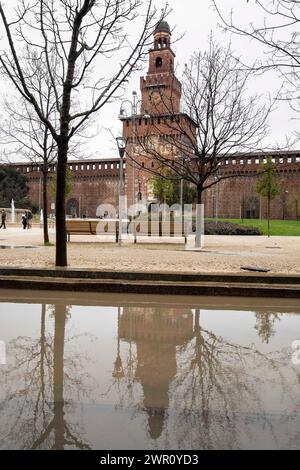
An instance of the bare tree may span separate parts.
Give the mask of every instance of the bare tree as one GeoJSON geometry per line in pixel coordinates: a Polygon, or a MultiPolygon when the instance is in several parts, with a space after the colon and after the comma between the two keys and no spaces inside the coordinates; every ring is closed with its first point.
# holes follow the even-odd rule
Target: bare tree
{"type": "MultiPolygon", "coordinates": [[[[57,160],[57,145],[50,131],[44,123],[39,119],[34,110],[23,96],[17,100],[4,100],[4,109],[7,118],[0,123],[0,143],[6,146],[6,157],[10,160],[10,155],[20,154],[28,161],[33,164],[38,166],[42,174],[43,214],[43,222],[44,244],[49,244],[48,221],[48,192],[49,169],[57,160]],[[10,145],[11,151],[7,152],[8,145],[10,145]]],[[[44,108],[44,114],[48,120],[58,120],[55,102],[54,90],[50,79],[46,72],[46,64],[42,57],[35,56],[32,60],[28,60],[27,65],[27,76],[31,76],[31,82],[38,94],[42,97],[41,104],[44,108]]],[[[76,157],[76,152],[79,145],[83,138],[90,137],[86,123],[81,129],[80,134],[75,135],[69,147],[69,153],[76,157]]],[[[67,198],[67,190],[65,194],[67,198]]]]}
{"type": "MultiPolygon", "coordinates": [[[[282,81],[282,90],[278,98],[289,102],[291,109],[298,113],[300,112],[300,101],[299,97],[300,83],[300,61],[299,57],[300,49],[299,27],[300,25],[300,2],[296,0],[245,0],[245,8],[247,8],[246,3],[257,6],[257,11],[254,20],[246,26],[239,25],[239,20],[234,15],[234,11],[227,14],[221,6],[219,0],[211,0],[222,22],[223,28],[240,36],[243,36],[255,41],[261,46],[264,53],[263,59],[259,60],[252,69],[259,72],[265,72],[269,70],[275,70],[281,75],[282,81]]],[[[299,138],[299,133],[295,132],[297,138],[299,138]]],[[[245,64],[248,68],[250,64],[245,64]]]]}
{"type": "MultiPolygon", "coordinates": [[[[56,266],[67,266],[67,252],[65,222],[65,187],[67,162],[70,142],[88,120],[112,99],[122,87],[145,53],[155,24],[156,11],[151,0],[79,0],[75,1],[65,0],[28,0],[20,0],[13,16],[9,14],[6,9],[0,2],[0,15],[7,42],[0,54],[0,65],[2,73],[12,82],[19,93],[34,110],[38,118],[50,132],[57,148],[56,236],[56,266]],[[41,56],[45,62],[45,74],[52,84],[57,118],[51,119],[46,116],[44,106],[44,98],[34,86],[30,76],[26,73],[28,60],[41,56]],[[135,34],[130,34],[130,27],[135,34]],[[139,24],[135,29],[135,21],[139,24]],[[111,74],[106,73],[110,68],[111,74]]],[[[161,14],[162,19],[166,13],[166,7],[161,14]]]]}
{"type": "MultiPolygon", "coordinates": [[[[245,151],[261,148],[263,139],[266,135],[268,130],[268,118],[272,108],[272,103],[260,104],[262,98],[258,95],[249,96],[247,88],[252,72],[240,69],[238,59],[233,56],[230,45],[226,48],[218,45],[211,37],[208,50],[203,53],[199,52],[194,54],[185,68],[182,81],[183,85],[183,113],[174,112],[173,99],[164,102],[165,115],[158,119],[154,117],[150,121],[147,135],[139,142],[144,157],[135,163],[142,166],[146,158],[155,164],[143,165],[153,174],[163,176],[168,168],[176,178],[188,181],[196,186],[198,207],[203,201],[203,192],[226,178],[231,178],[238,174],[226,174],[221,171],[229,155],[233,156],[245,151]]],[[[196,245],[200,244],[200,236],[197,230],[196,245]]],[[[162,92],[161,101],[165,100],[162,92]]]]}
{"type": "MultiPolygon", "coordinates": [[[[43,224],[44,244],[49,244],[48,221],[48,186],[47,184],[49,167],[56,161],[57,150],[56,144],[49,130],[36,116],[33,110],[23,98],[17,104],[6,102],[5,108],[9,118],[3,122],[0,127],[0,134],[2,137],[2,144],[13,144],[13,154],[19,153],[28,161],[38,166],[42,174],[42,187],[43,201],[42,205],[43,211],[43,224]]],[[[45,113],[49,119],[51,113],[51,89],[46,97],[46,103],[47,107],[45,113]]]]}

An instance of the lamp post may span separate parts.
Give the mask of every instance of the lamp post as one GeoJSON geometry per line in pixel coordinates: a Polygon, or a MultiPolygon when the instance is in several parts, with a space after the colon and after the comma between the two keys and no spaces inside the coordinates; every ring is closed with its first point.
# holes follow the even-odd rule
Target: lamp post
{"type": "Polygon", "coordinates": [[[120,110],[119,119],[122,120],[127,118],[124,106],[127,102],[131,108],[131,120],[132,124],[131,128],[132,132],[132,149],[131,153],[132,165],[132,205],[133,207],[136,201],[135,192],[135,156],[136,134],[136,118],[138,114],[137,109],[140,102],[137,98],[137,92],[133,90],[132,95],[132,100],[124,100],[121,104],[120,110]]]}
{"type": "Polygon", "coordinates": [[[282,219],[285,220],[286,216],[286,199],[288,192],[288,190],[284,190],[284,192],[282,194],[282,219]]]}
{"type": "Polygon", "coordinates": [[[118,147],[120,159],[119,172],[119,236],[118,240],[119,246],[121,246],[122,238],[122,215],[123,211],[124,189],[124,157],[126,146],[126,139],[122,137],[117,137],[116,139],[118,147]]]}
{"type": "MultiPolygon", "coordinates": [[[[184,208],[183,199],[184,193],[184,179],[185,178],[181,177],[180,182],[180,203],[182,218],[183,216],[184,208]]],[[[185,167],[186,159],[184,155],[182,158],[183,172],[185,169],[185,167]]]]}
{"type": "Polygon", "coordinates": [[[219,186],[220,182],[219,175],[219,169],[217,169],[217,171],[214,177],[215,183],[215,219],[215,223],[217,224],[219,216],[219,186]]]}

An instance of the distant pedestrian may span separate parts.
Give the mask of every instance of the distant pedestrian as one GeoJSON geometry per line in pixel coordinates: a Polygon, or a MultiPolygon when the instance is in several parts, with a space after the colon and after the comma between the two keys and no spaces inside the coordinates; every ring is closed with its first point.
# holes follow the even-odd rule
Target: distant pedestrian
{"type": "Polygon", "coordinates": [[[23,229],[26,229],[27,223],[26,211],[22,216],[22,221],[23,229]]]}
{"type": "Polygon", "coordinates": [[[27,212],[26,219],[27,217],[27,229],[30,229],[31,227],[32,213],[29,209],[27,212]]]}
{"type": "Polygon", "coordinates": [[[5,209],[3,209],[1,215],[1,223],[0,230],[3,226],[3,229],[6,229],[6,213],[5,209]]]}

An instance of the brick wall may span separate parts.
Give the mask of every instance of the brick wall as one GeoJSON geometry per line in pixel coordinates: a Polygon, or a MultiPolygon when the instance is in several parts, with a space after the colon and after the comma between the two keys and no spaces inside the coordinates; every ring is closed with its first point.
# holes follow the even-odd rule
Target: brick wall
{"type": "MultiPolygon", "coordinates": [[[[103,204],[111,204],[117,208],[118,202],[119,180],[119,158],[106,160],[82,161],[69,162],[69,167],[72,174],[72,190],[66,199],[67,213],[71,206],[69,202],[73,199],[73,207],[76,207],[76,215],[80,216],[85,215],[89,217],[95,217],[98,205],[103,204]]],[[[42,206],[42,174],[37,165],[31,165],[21,163],[11,165],[20,172],[26,175],[29,189],[29,198],[41,208],[42,206]]],[[[49,196],[48,207],[49,213],[54,212],[53,205],[55,198],[51,191],[51,180],[55,175],[56,167],[52,165],[48,174],[48,192],[49,196]]]]}
{"type": "MultiPolygon", "coordinates": [[[[259,166],[264,160],[265,156],[261,154],[243,155],[237,157],[228,158],[224,163],[220,172],[227,178],[206,191],[204,195],[205,213],[206,217],[213,217],[218,216],[224,218],[240,218],[243,211],[244,217],[266,218],[266,201],[256,194],[257,174],[259,166]]],[[[68,162],[73,176],[73,186],[71,194],[67,197],[67,209],[70,199],[75,200],[77,207],[77,215],[92,217],[96,217],[96,210],[99,204],[111,204],[117,208],[118,204],[119,180],[119,158],[105,160],[68,162]]],[[[271,217],[275,219],[296,219],[296,204],[300,213],[300,153],[294,152],[286,152],[284,153],[274,153],[272,157],[277,166],[277,173],[282,185],[282,193],[271,202],[271,217]]],[[[42,175],[37,166],[21,163],[11,165],[24,174],[26,174],[29,188],[29,196],[38,206],[42,208],[42,175]]],[[[147,169],[152,164],[150,160],[145,159],[145,168],[135,167],[135,186],[136,200],[140,191],[149,196],[149,180],[152,176],[147,169]]],[[[125,171],[126,194],[130,206],[132,197],[132,167],[128,161],[125,171]]],[[[51,179],[55,176],[55,166],[53,165],[49,172],[48,180],[49,188],[51,179]]],[[[54,212],[51,208],[54,198],[50,194],[48,210],[54,212]]],[[[128,132],[132,131],[129,125],[128,132]]]]}
{"type": "MultiPolygon", "coordinates": [[[[244,154],[237,157],[228,158],[221,167],[220,174],[227,178],[205,192],[204,200],[205,208],[205,215],[208,217],[214,217],[217,215],[222,218],[240,218],[242,214],[247,218],[265,218],[267,211],[267,203],[265,199],[257,195],[256,189],[259,165],[265,161],[265,155],[261,154],[244,154]]],[[[272,157],[273,161],[277,166],[277,173],[282,189],[281,193],[271,202],[271,218],[276,219],[296,219],[296,199],[299,199],[299,213],[300,211],[300,154],[295,152],[277,152],[272,154],[268,153],[272,157]]]]}

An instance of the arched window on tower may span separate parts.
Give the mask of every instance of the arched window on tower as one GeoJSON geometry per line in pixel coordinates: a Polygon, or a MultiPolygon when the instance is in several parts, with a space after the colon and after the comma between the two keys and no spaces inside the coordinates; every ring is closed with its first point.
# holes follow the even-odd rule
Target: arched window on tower
{"type": "Polygon", "coordinates": [[[156,60],[156,68],[161,68],[162,66],[162,59],[161,57],[157,57],[156,60]]]}

